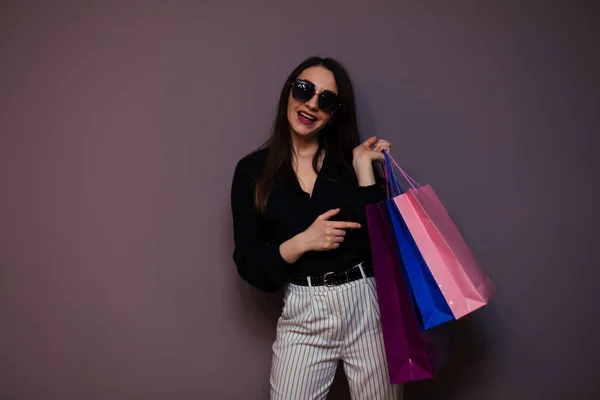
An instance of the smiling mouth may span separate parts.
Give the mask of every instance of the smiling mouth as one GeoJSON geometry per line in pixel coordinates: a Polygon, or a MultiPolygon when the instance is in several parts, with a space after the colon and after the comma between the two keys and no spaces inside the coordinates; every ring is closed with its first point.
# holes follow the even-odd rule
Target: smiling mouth
{"type": "Polygon", "coordinates": [[[301,123],[308,125],[312,124],[317,121],[317,118],[309,114],[302,111],[298,111],[298,119],[299,119],[301,123]]]}

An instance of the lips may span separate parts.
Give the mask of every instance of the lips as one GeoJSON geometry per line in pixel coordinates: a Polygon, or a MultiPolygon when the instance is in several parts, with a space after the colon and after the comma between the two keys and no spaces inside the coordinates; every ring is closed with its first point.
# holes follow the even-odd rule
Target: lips
{"type": "Polygon", "coordinates": [[[310,125],[314,124],[317,120],[316,116],[313,115],[304,111],[299,111],[298,114],[298,119],[301,123],[306,125],[310,125]]]}

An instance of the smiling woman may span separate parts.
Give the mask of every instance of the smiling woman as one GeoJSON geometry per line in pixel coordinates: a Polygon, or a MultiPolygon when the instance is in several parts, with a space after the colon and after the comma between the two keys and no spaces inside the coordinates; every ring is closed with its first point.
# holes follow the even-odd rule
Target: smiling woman
{"type": "Polygon", "coordinates": [[[311,67],[302,72],[300,76],[292,85],[288,102],[288,120],[290,121],[291,129],[298,135],[307,135],[316,130],[321,129],[323,125],[329,122],[339,105],[337,93],[337,86],[332,72],[321,66],[311,67]]]}
{"type": "Polygon", "coordinates": [[[328,393],[339,362],[343,362],[353,399],[399,399],[402,388],[389,382],[380,324],[369,240],[366,228],[365,205],[385,199],[385,190],[376,183],[373,162],[383,160],[383,151],[391,149],[388,141],[372,138],[360,143],[351,79],[345,69],[334,60],[313,57],[300,64],[289,76],[282,88],[274,130],[266,146],[239,161],[234,175],[231,195],[235,248],[233,256],[241,277],[260,290],[271,292],[285,288],[285,306],[278,324],[270,379],[272,399],[324,399],[328,393]]]}

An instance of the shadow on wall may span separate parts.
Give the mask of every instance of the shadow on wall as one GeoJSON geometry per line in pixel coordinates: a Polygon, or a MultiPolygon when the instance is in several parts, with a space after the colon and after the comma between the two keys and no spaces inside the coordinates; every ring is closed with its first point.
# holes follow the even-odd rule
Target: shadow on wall
{"type": "Polygon", "coordinates": [[[503,367],[502,352],[503,344],[499,341],[505,338],[499,314],[492,303],[484,308],[459,320],[440,327],[447,329],[439,335],[445,343],[440,344],[440,360],[442,364],[435,379],[409,383],[405,388],[405,400],[434,400],[451,399],[458,394],[468,392],[469,388],[477,387],[487,384],[503,367]]]}
{"type": "Polygon", "coordinates": [[[248,326],[250,332],[255,331],[254,327],[268,328],[272,336],[275,334],[276,324],[281,312],[283,301],[281,292],[276,294],[264,293],[254,288],[238,276],[235,283],[236,287],[235,292],[239,297],[236,302],[240,305],[236,309],[237,316],[243,324],[248,326]]]}

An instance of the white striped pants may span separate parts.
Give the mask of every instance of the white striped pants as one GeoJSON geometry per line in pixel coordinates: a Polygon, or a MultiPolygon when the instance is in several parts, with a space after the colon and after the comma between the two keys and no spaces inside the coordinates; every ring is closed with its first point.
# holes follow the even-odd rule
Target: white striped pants
{"type": "Polygon", "coordinates": [[[326,398],[334,378],[338,363],[342,361],[353,400],[398,400],[402,398],[402,385],[390,385],[384,350],[374,278],[370,277],[337,286],[300,286],[291,284],[285,289],[284,308],[277,326],[277,337],[273,347],[273,357],[270,381],[272,400],[320,400],[326,398]]]}

